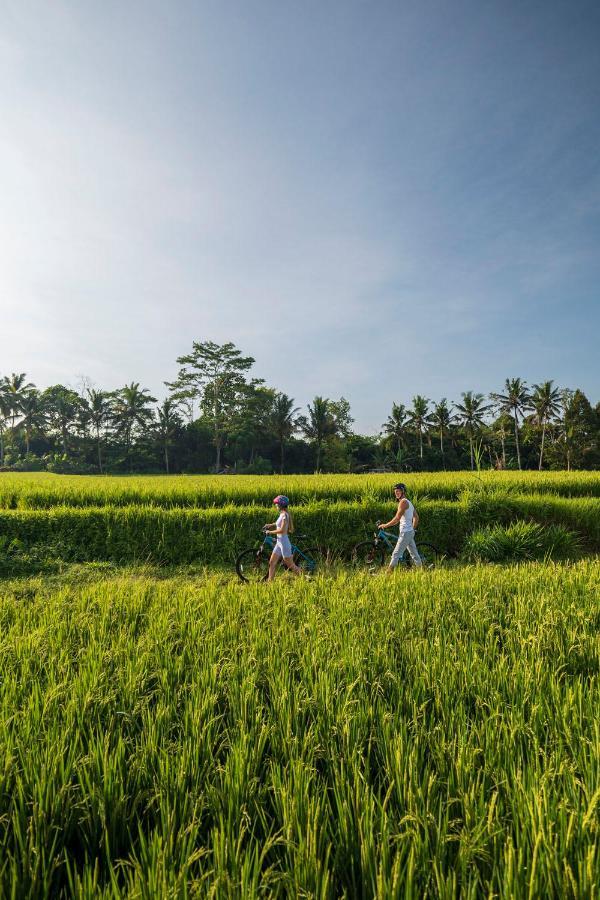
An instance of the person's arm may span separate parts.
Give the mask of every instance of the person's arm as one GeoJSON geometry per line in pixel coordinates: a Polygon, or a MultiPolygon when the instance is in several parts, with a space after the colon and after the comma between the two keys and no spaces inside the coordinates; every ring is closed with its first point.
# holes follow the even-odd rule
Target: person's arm
{"type": "Polygon", "coordinates": [[[415,508],[414,510],[412,523],[415,530],[418,528],[419,520],[419,516],[415,508]]]}
{"type": "Polygon", "coordinates": [[[393,519],[386,523],[379,524],[379,528],[384,530],[397,524],[398,524],[404,512],[408,507],[408,502],[404,497],[398,504],[397,511],[393,519]]]}
{"type": "Polygon", "coordinates": [[[281,527],[277,527],[277,522],[273,524],[274,530],[266,532],[269,534],[277,536],[287,534],[288,524],[287,517],[284,517],[281,527]]]}

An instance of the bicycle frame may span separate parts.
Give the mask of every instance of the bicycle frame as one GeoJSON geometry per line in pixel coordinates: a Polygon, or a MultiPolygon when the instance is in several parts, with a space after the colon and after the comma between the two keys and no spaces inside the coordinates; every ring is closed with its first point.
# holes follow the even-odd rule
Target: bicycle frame
{"type": "MultiPolygon", "coordinates": [[[[263,546],[272,551],[276,543],[276,539],[274,539],[270,534],[265,534],[263,540],[263,546]]],[[[293,556],[297,555],[301,557],[305,561],[309,562],[310,560],[297,545],[291,543],[292,554],[293,556]]]]}
{"type": "Polygon", "coordinates": [[[388,532],[382,529],[378,529],[378,530],[375,534],[375,541],[381,541],[385,544],[388,549],[392,550],[395,546],[398,540],[398,535],[388,532]]]}

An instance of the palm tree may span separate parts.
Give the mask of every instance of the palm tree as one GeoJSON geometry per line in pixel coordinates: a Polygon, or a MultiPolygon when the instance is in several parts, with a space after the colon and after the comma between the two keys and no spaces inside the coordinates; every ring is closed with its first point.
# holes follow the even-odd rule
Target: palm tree
{"type": "Polygon", "coordinates": [[[25,395],[36,388],[32,383],[26,382],[26,373],[12,373],[10,377],[5,376],[3,380],[3,387],[9,403],[11,420],[11,428],[14,429],[16,419],[21,411],[25,395]]]}
{"type": "Polygon", "coordinates": [[[88,404],[90,420],[95,431],[96,436],[98,464],[100,475],[103,471],[102,464],[101,435],[101,430],[111,415],[111,395],[103,391],[89,388],[88,393],[88,404]]]}
{"type": "Polygon", "coordinates": [[[383,425],[382,430],[393,442],[396,447],[396,455],[400,452],[401,448],[405,445],[405,431],[407,423],[407,413],[404,405],[393,403],[391,414],[383,425]]]}
{"type": "Polygon", "coordinates": [[[535,414],[535,419],[538,425],[542,426],[542,437],[540,449],[539,464],[538,469],[542,469],[546,429],[550,419],[559,417],[561,410],[561,394],[558,388],[553,387],[553,379],[542,383],[533,385],[533,391],[531,395],[531,404],[535,414]]]}
{"type": "Polygon", "coordinates": [[[571,389],[565,388],[560,393],[560,406],[561,410],[560,417],[560,441],[567,467],[567,471],[571,471],[571,461],[574,448],[575,430],[573,424],[569,422],[569,413],[573,400],[575,392],[571,389]]]}
{"type": "Polygon", "coordinates": [[[514,422],[515,440],[518,465],[519,471],[521,468],[521,463],[519,439],[519,433],[518,416],[523,414],[530,406],[530,396],[525,382],[521,378],[505,379],[505,392],[492,395],[498,402],[502,411],[512,415],[514,422]]]}
{"type": "Polygon", "coordinates": [[[40,429],[45,425],[47,420],[45,407],[39,392],[35,389],[27,392],[24,396],[21,402],[21,410],[22,418],[20,424],[24,427],[26,442],[26,454],[29,455],[30,449],[30,441],[31,433],[35,428],[40,429]]]}
{"type": "Polygon", "coordinates": [[[313,405],[308,404],[309,417],[302,416],[298,418],[298,425],[308,439],[314,443],[317,449],[316,470],[320,471],[321,454],[323,445],[327,438],[336,434],[336,422],[331,407],[331,401],[327,398],[316,396],[313,401],[313,405]]]}
{"type": "Polygon", "coordinates": [[[156,398],[149,395],[147,389],[140,389],[139,383],[132,382],[114,393],[114,400],[113,413],[112,417],[118,433],[124,435],[126,447],[126,462],[130,463],[130,453],[132,436],[136,427],[143,428],[152,419],[153,413],[149,405],[156,402],[156,398]]]}
{"type": "Polygon", "coordinates": [[[284,468],[284,456],[285,442],[290,439],[297,426],[294,416],[299,412],[299,408],[294,407],[294,399],[283,393],[278,392],[274,399],[270,417],[270,425],[273,433],[276,437],[279,444],[280,452],[280,474],[283,474],[284,468]]]}
{"type": "Polygon", "coordinates": [[[418,433],[419,443],[419,452],[421,460],[423,459],[423,435],[427,430],[431,424],[431,420],[429,414],[429,400],[420,395],[416,395],[412,401],[413,406],[409,413],[409,421],[418,433]]]}
{"type": "Polygon", "coordinates": [[[466,431],[469,437],[471,470],[474,470],[474,437],[475,431],[483,426],[484,422],[484,418],[491,406],[484,404],[484,396],[479,393],[475,393],[468,391],[461,394],[463,402],[458,404],[454,404],[458,414],[457,418],[466,431]]]}
{"type": "Polygon", "coordinates": [[[4,434],[7,423],[10,416],[11,406],[10,399],[8,396],[5,385],[5,379],[0,382],[0,466],[4,466],[4,434]]]}
{"type": "Polygon", "coordinates": [[[431,418],[432,425],[436,427],[438,431],[440,439],[440,447],[444,469],[445,467],[444,432],[448,430],[454,418],[448,406],[446,398],[443,398],[439,403],[435,404],[431,418]]]}
{"type": "Polygon", "coordinates": [[[171,397],[165,399],[157,411],[157,430],[163,446],[166,475],[170,474],[169,459],[169,449],[172,438],[183,423],[178,408],[179,404],[175,398],[171,397]]]}

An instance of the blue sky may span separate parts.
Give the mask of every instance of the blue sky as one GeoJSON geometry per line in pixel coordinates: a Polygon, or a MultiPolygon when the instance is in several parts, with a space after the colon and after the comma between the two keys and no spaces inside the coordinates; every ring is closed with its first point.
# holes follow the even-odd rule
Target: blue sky
{"type": "Polygon", "coordinates": [[[0,278],[0,374],[25,370],[37,384],[76,383],[80,373],[109,390],[135,379],[159,396],[177,371],[176,356],[189,352],[192,340],[232,341],[257,360],[254,373],[306,404],[316,394],[350,399],[358,428],[376,433],[394,401],[409,404],[414,393],[457,399],[464,390],[494,391],[510,376],[583,388],[594,403],[600,399],[598,339],[600,327],[600,9],[596,3],[514,2],[288,2],[30,2],[4,3],[0,36],[0,278]]]}

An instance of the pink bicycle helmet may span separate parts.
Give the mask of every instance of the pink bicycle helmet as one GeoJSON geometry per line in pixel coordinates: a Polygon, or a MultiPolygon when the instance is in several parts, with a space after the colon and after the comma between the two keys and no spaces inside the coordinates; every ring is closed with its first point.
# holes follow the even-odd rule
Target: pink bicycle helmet
{"type": "Polygon", "coordinates": [[[288,497],[284,495],[277,495],[273,500],[273,504],[274,504],[281,508],[287,508],[290,502],[288,497]]]}

